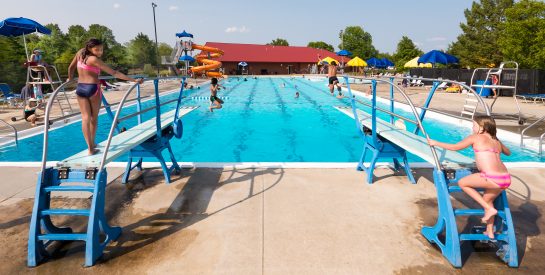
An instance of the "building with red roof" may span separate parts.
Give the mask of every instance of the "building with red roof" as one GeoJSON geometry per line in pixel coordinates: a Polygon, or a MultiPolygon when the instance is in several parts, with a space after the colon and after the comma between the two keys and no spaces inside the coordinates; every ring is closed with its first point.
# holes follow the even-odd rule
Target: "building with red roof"
{"type": "Polygon", "coordinates": [[[326,50],[307,47],[295,46],[279,46],[251,44],[223,43],[217,42],[208,42],[204,45],[224,50],[224,55],[217,59],[222,62],[224,70],[226,74],[240,74],[242,67],[238,65],[241,61],[248,63],[247,69],[249,74],[261,75],[264,74],[276,74],[309,73],[311,66],[315,64],[323,58],[330,57],[345,63],[349,61],[348,58],[338,56],[334,53],[326,50]]]}

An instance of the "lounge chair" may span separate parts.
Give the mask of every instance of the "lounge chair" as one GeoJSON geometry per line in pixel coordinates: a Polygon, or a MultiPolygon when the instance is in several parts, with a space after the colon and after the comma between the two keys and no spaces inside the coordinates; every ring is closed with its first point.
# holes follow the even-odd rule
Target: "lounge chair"
{"type": "Polygon", "coordinates": [[[443,90],[447,88],[447,84],[449,83],[446,82],[442,82],[436,89],[440,90],[438,89],[443,89],[443,90]]]}
{"type": "Polygon", "coordinates": [[[535,103],[538,101],[540,101],[545,102],[545,94],[520,94],[515,97],[522,99],[527,103],[530,101],[534,103],[535,103]]]}
{"type": "Polygon", "coordinates": [[[0,101],[4,104],[8,104],[13,107],[16,107],[21,104],[19,104],[21,100],[21,98],[20,94],[13,94],[8,84],[4,83],[0,83],[0,101]]]}

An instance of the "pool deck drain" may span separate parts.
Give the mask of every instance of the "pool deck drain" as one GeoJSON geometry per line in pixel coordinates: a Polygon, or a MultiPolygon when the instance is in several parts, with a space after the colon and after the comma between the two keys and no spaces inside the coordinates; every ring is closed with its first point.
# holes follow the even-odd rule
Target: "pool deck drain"
{"type": "MultiPolygon", "coordinates": [[[[143,173],[132,179],[128,187],[122,185],[117,177],[123,169],[110,169],[111,182],[106,189],[106,214],[111,224],[123,226],[123,233],[118,241],[108,247],[107,252],[95,266],[83,269],[84,248],[80,242],[66,244],[53,254],[53,259],[31,269],[26,267],[26,244],[33,199],[23,197],[7,199],[0,203],[0,238],[4,241],[0,251],[0,274],[40,273],[111,273],[156,274],[160,273],[191,274],[338,274],[459,273],[419,233],[421,226],[433,224],[437,214],[435,189],[430,179],[431,169],[415,169],[418,185],[411,185],[403,174],[395,174],[389,169],[377,169],[377,182],[371,186],[364,182],[364,173],[349,169],[226,168],[184,169],[171,185],[165,185],[160,169],[145,169],[143,173]]],[[[461,271],[482,274],[524,273],[537,274],[545,268],[542,258],[545,252],[545,221],[542,216],[545,206],[545,169],[513,168],[514,181],[509,191],[509,197],[514,217],[522,266],[518,269],[510,268],[496,258],[493,251],[485,246],[464,246],[464,266],[461,271]]],[[[35,177],[14,177],[13,175],[33,175],[37,168],[4,168],[0,169],[1,190],[8,190],[5,186],[29,186],[34,183],[35,177]]],[[[54,199],[56,206],[69,205],[85,208],[90,200],[79,197],[61,198],[54,199]]],[[[82,228],[84,224],[77,220],[58,219],[56,223],[82,228]]],[[[466,197],[457,195],[454,203],[460,206],[473,203],[466,197]]],[[[0,195],[6,197],[5,191],[0,191],[0,195]]]]}

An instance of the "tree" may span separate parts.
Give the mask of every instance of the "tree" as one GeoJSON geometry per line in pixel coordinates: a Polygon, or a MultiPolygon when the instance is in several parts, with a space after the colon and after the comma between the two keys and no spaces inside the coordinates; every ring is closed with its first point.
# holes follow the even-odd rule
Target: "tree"
{"type": "Polygon", "coordinates": [[[67,37],[67,41],[68,51],[75,54],[79,49],[83,48],[88,36],[86,29],[83,26],[79,25],[73,25],[68,28],[67,37]]]}
{"type": "Polygon", "coordinates": [[[513,0],[481,0],[480,3],[473,2],[471,10],[467,9],[464,12],[466,23],[461,23],[462,34],[458,36],[457,40],[449,46],[448,52],[458,57],[462,66],[478,67],[490,65],[497,65],[503,60],[503,56],[499,48],[498,39],[503,27],[505,20],[505,10],[513,6],[513,0]]]}
{"type": "Polygon", "coordinates": [[[119,60],[120,55],[125,54],[125,51],[120,51],[123,47],[116,41],[112,30],[105,26],[97,24],[91,24],[87,32],[87,39],[91,38],[95,38],[99,39],[103,43],[104,53],[102,58],[106,63],[110,63],[117,64],[116,60],[119,60]]]}
{"type": "Polygon", "coordinates": [[[160,42],[158,46],[159,56],[170,56],[172,54],[173,48],[169,45],[167,43],[162,42],[161,44],[160,42]]]}
{"type": "Polygon", "coordinates": [[[277,38],[277,39],[272,40],[272,42],[267,44],[267,45],[282,46],[289,46],[289,44],[287,40],[281,38],[277,38]]]}
{"type": "Polygon", "coordinates": [[[153,41],[146,35],[142,33],[138,33],[136,37],[129,42],[127,46],[127,50],[130,63],[135,64],[149,64],[156,65],[157,61],[155,51],[155,45],[153,41]]]}
{"type": "Polygon", "coordinates": [[[522,0],[516,3],[513,7],[506,9],[506,22],[498,42],[502,53],[506,60],[513,60],[518,62],[521,67],[530,68],[545,68],[545,3],[540,1],[528,0],[522,0]]]}
{"type": "Polygon", "coordinates": [[[354,56],[358,56],[363,59],[367,59],[371,57],[375,56],[379,53],[372,44],[372,37],[369,33],[364,31],[362,27],[358,26],[349,26],[345,28],[344,32],[341,33],[339,38],[343,41],[343,45],[339,45],[339,48],[343,47],[345,49],[353,53],[354,56]]]}
{"type": "MultiPolygon", "coordinates": [[[[35,47],[39,48],[44,52],[43,57],[45,61],[52,64],[57,58],[61,56],[65,49],[67,44],[66,39],[66,35],[64,35],[60,28],[57,24],[48,24],[44,26],[51,30],[51,35],[45,35],[41,36],[39,41],[35,47]]],[[[33,49],[29,49],[30,51],[33,49]]]]}
{"type": "Polygon", "coordinates": [[[402,67],[405,63],[414,58],[423,54],[423,52],[415,45],[411,39],[406,36],[402,36],[401,40],[398,42],[396,51],[393,56],[393,61],[396,63],[397,67],[402,67]]]}
{"type": "Polygon", "coordinates": [[[312,41],[314,42],[309,42],[307,46],[308,47],[319,49],[322,49],[333,52],[334,51],[334,47],[333,46],[322,41],[312,41]]]}

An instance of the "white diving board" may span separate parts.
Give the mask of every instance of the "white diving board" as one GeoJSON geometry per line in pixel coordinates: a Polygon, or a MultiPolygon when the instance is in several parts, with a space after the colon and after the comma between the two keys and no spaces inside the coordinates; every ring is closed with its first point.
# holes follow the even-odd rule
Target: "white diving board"
{"type": "MultiPolygon", "coordinates": [[[[156,134],[156,121],[155,117],[149,120],[148,120],[112,137],[107,156],[105,160],[105,165],[152,137],[156,134]]],[[[87,149],[57,163],[57,167],[67,167],[79,169],[85,169],[91,167],[100,167],[100,162],[101,162],[107,141],[106,140],[98,144],[96,148],[101,151],[89,157],[87,149]]],[[[175,109],[174,110],[161,114],[161,127],[164,129],[172,124],[175,113],[175,109]]],[[[180,118],[199,107],[194,106],[180,107],[179,116],[180,118]]]]}
{"type": "MultiPolygon", "coordinates": [[[[394,125],[377,118],[377,134],[385,138],[404,149],[408,152],[419,157],[432,164],[435,163],[434,159],[426,138],[405,130],[398,129],[394,125]]],[[[439,147],[434,147],[440,162],[445,168],[471,167],[475,166],[473,159],[454,151],[450,151],[439,147]]],[[[371,115],[360,110],[356,110],[360,121],[360,123],[370,129],[372,128],[372,122],[371,115]]],[[[351,107],[337,106],[336,109],[354,119],[353,111],[351,107]]]]}
{"type": "Polygon", "coordinates": [[[515,89],[515,87],[514,86],[498,85],[488,85],[478,84],[474,84],[470,86],[472,87],[481,88],[498,89],[515,89]]]}

